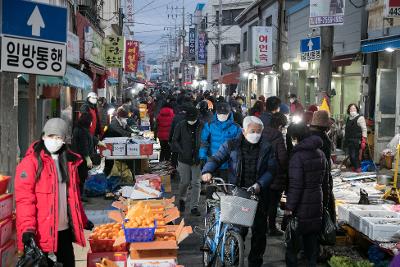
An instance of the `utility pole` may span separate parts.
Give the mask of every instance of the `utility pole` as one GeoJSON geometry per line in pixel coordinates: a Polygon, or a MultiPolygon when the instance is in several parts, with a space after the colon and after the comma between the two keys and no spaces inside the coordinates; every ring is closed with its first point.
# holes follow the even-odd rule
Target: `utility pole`
{"type": "Polygon", "coordinates": [[[37,133],[37,96],[36,81],[36,75],[34,74],[29,74],[28,96],[28,140],[29,144],[36,140],[38,138],[37,133]]]}
{"type": "MultiPolygon", "coordinates": [[[[15,172],[18,143],[18,106],[14,106],[14,98],[18,96],[12,88],[14,88],[14,79],[18,79],[16,73],[4,72],[0,72],[0,172],[1,174],[13,176],[15,172]]],[[[10,190],[14,187],[11,185],[10,190]]]]}
{"type": "MultiPolygon", "coordinates": [[[[219,65],[219,75],[221,75],[221,70],[222,66],[221,62],[222,56],[221,50],[222,44],[221,45],[222,31],[221,25],[222,23],[222,0],[219,0],[219,14],[218,19],[217,38],[217,61],[219,65]]],[[[214,80],[214,77],[213,78],[214,80]]]]}
{"type": "Polygon", "coordinates": [[[185,64],[186,66],[185,57],[185,37],[186,33],[185,28],[185,4],[184,0],[182,0],[182,25],[181,40],[182,44],[181,51],[182,55],[181,70],[182,79],[181,80],[181,86],[183,87],[185,79],[185,64]]]}
{"type": "MultiPolygon", "coordinates": [[[[122,103],[122,98],[123,84],[123,68],[118,68],[118,82],[117,93],[117,97],[118,103],[122,103]]],[[[119,22],[120,36],[123,36],[123,17],[124,19],[123,9],[121,5],[121,1],[120,0],[119,17],[119,22]]]]}
{"type": "Polygon", "coordinates": [[[328,101],[331,94],[331,90],[332,68],[333,46],[334,32],[334,26],[324,26],[320,28],[321,34],[321,58],[320,62],[319,81],[319,85],[318,104],[322,101],[323,98],[327,96],[328,101]]]}

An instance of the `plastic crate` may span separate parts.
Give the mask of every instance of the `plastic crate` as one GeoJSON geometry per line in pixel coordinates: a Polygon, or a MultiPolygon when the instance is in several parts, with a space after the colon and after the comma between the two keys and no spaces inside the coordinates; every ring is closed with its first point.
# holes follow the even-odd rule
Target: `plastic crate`
{"type": "Polygon", "coordinates": [[[349,216],[350,210],[354,210],[371,211],[378,211],[387,210],[381,205],[365,205],[345,204],[341,204],[343,205],[338,205],[338,221],[349,222],[349,216]]]}
{"type": "Polygon", "coordinates": [[[125,235],[126,242],[130,243],[137,242],[149,242],[154,240],[155,230],[157,228],[156,219],[154,222],[154,227],[150,228],[126,228],[124,223],[123,228],[125,235]]]}
{"type": "Polygon", "coordinates": [[[361,219],[371,217],[380,218],[400,218],[399,213],[383,210],[377,210],[379,211],[371,210],[370,211],[364,210],[350,210],[349,217],[349,224],[353,227],[361,232],[365,232],[367,233],[369,232],[365,228],[369,227],[368,223],[364,220],[361,219]]]}
{"type": "Polygon", "coordinates": [[[2,176],[2,180],[0,180],[0,195],[5,194],[7,190],[9,181],[10,181],[11,177],[12,176],[2,176]]]}
{"type": "Polygon", "coordinates": [[[386,242],[393,241],[397,240],[400,235],[400,222],[398,218],[366,218],[366,220],[369,224],[369,230],[368,237],[372,240],[382,242],[386,242]],[[385,224],[382,224],[378,222],[385,222],[385,224]]]}
{"type": "Polygon", "coordinates": [[[114,239],[90,239],[89,237],[89,241],[90,247],[92,252],[126,252],[128,251],[128,247],[126,243],[122,244],[118,246],[113,246],[113,245],[115,241],[114,239]]]}

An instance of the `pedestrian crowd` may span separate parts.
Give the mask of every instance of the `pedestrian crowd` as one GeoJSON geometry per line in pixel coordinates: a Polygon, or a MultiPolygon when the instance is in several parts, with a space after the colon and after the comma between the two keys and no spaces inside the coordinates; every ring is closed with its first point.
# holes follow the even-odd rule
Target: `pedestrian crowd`
{"type": "MultiPolygon", "coordinates": [[[[21,251],[33,238],[46,255],[55,252],[57,259],[66,266],[74,266],[73,242],[84,245],[83,229],[90,229],[94,226],[86,217],[81,200],[85,200],[83,185],[90,169],[100,161],[95,147],[106,145],[100,140],[106,137],[129,137],[135,135],[132,127],[141,125],[139,104],[146,104],[150,121],[150,126],[161,147],[159,161],[170,161],[176,170],[175,176],[180,179],[178,195],[180,212],[185,212],[188,206],[191,216],[201,216],[199,205],[202,183],[209,183],[213,177],[221,177],[228,183],[251,189],[258,195],[258,205],[251,233],[251,248],[248,258],[249,266],[262,266],[268,236],[283,236],[286,218],[297,217],[305,258],[309,266],[316,266],[319,250],[319,237],[322,230],[324,208],[329,211],[331,218],[336,219],[334,197],[332,192],[331,159],[332,140],[328,136],[332,123],[329,112],[311,106],[306,112],[295,94],[290,94],[288,106],[275,96],[258,98],[253,107],[246,107],[244,97],[232,95],[228,97],[218,96],[208,91],[194,93],[189,90],[175,90],[159,89],[151,92],[144,90],[132,99],[128,98],[118,107],[93,93],[89,93],[74,127],[71,148],[65,143],[68,127],[63,120],[56,118],[48,120],[38,141],[34,142],[17,168],[15,182],[18,240],[18,247],[21,251]],[[277,212],[283,193],[287,197],[282,225],[277,225],[277,212]]],[[[366,145],[366,123],[356,104],[350,104],[348,108],[349,117],[346,124],[345,144],[348,148],[353,171],[360,172],[360,156],[366,145]]],[[[288,247],[286,253],[286,266],[297,266],[297,251],[288,247]]],[[[104,172],[108,176],[113,166],[113,161],[106,161],[104,172]]],[[[246,228],[241,234],[246,237],[246,228]]]]}

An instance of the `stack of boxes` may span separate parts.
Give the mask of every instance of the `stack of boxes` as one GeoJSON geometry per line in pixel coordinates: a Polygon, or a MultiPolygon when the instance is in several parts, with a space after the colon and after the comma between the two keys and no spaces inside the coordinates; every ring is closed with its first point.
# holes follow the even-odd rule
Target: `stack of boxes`
{"type": "Polygon", "coordinates": [[[8,267],[15,266],[16,253],[15,230],[15,225],[13,215],[13,194],[9,193],[6,193],[7,191],[8,184],[12,177],[4,176],[0,175],[0,267],[8,267]]]}

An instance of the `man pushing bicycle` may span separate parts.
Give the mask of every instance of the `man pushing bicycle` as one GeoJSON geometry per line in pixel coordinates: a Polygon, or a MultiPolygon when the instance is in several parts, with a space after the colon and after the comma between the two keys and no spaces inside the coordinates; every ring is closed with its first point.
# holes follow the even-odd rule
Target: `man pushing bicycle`
{"type": "MultiPolygon", "coordinates": [[[[202,170],[202,180],[205,182],[210,182],[214,173],[223,163],[228,162],[228,182],[239,187],[245,187],[257,194],[259,198],[257,209],[252,228],[251,249],[248,257],[249,267],[258,267],[262,266],[263,260],[263,256],[266,246],[267,221],[266,206],[266,196],[268,192],[268,188],[272,180],[276,166],[271,145],[262,137],[262,132],[264,127],[262,121],[258,118],[254,116],[248,116],[243,121],[243,128],[242,133],[238,137],[223,144],[220,148],[207,162],[202,170]]],[[[245,227],[240,230],[244,241],[249,229],[245,227]]]]}

